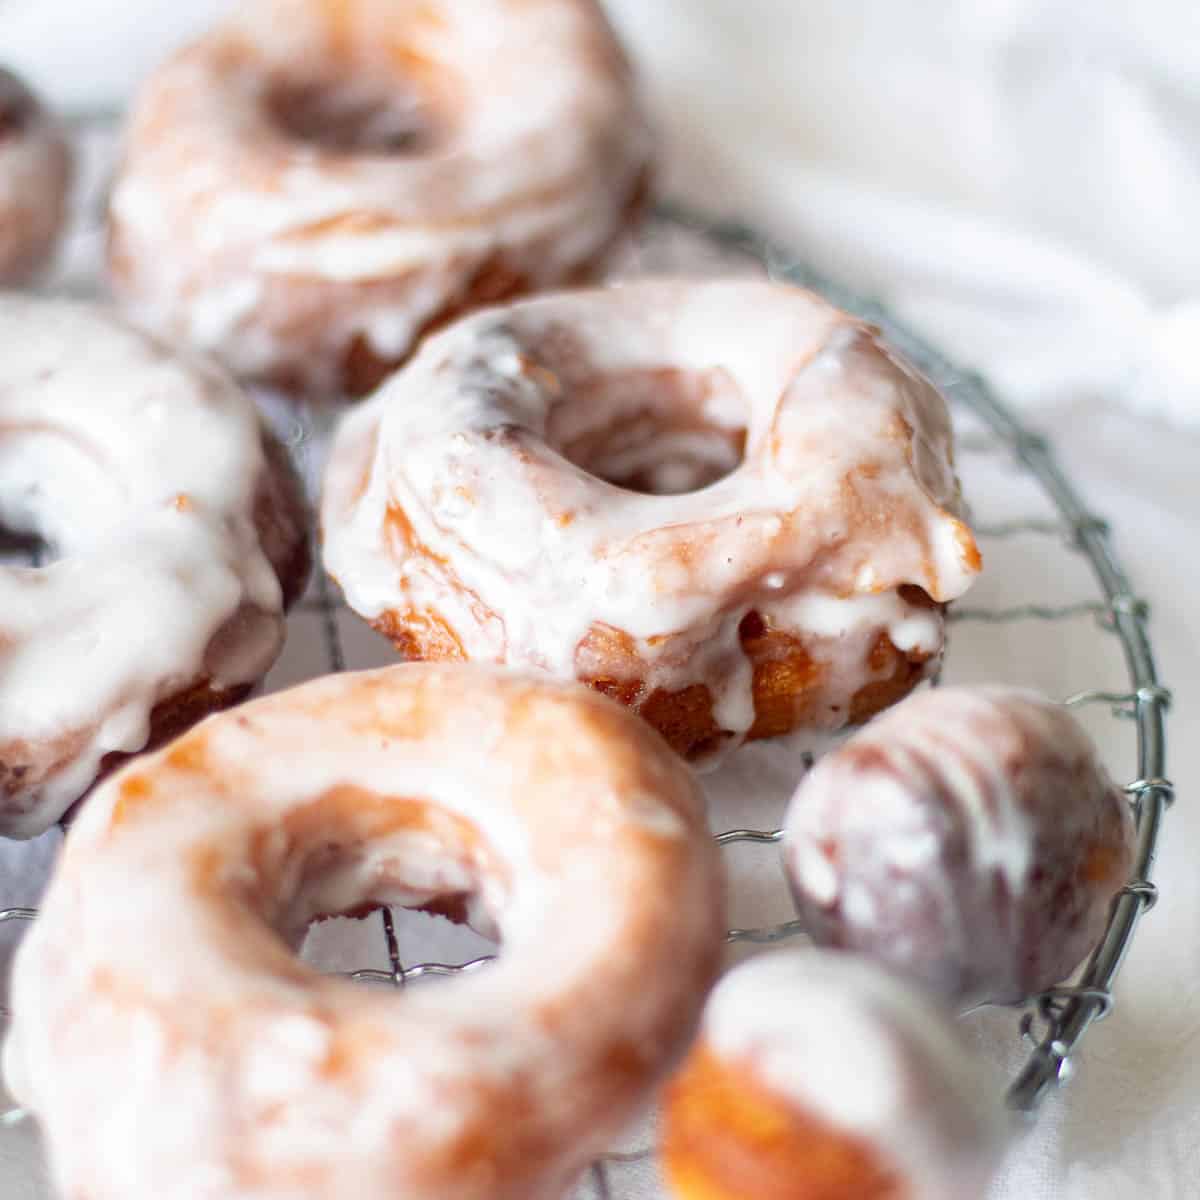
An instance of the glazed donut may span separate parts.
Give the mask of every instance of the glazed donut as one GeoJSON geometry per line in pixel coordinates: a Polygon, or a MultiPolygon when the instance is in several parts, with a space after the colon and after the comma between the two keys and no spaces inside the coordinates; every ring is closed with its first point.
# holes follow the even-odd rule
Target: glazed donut
{"type": "Polygon", "coordinates": [[[55,247],[65,219],[71,160],[63,129],[19,78],[0,66],[0,284],[8,285],[26,282],[44,266],[55,247]]]}
{"type": "Polygon", "coordinates": [[[908,700],[822,760],[802,782],[786,815],[784,843],[785,862],[801,917],[817,942],[872,955],[959,1003],[1020,1001],[1063,981],[1101,937],[1111,900],[1130,876],[1134,846],[1130,805],[1097,761],[1093,745],[1068,710],[1031,692],[999,687],[938,689],[908,700]]]}
{"type": "Polygon", "coordinates": [[[284,638],[283,608],[302,588],[310,565],[303,500],[281,449],[265,435],[250,401],[216,367],[176,356],[97,306],[9,295],[0,297],[0,528],[39,537],[60,556],[46,567],[0,566],[0,835],[30,837],[51,825],[121,758],[175,734],[207,712],[242,698],[274,661],[284,638]]]}
{"type": "Polygon", "coordinates": [[[858,722],[910,690],[938,658],[943,642],[943,604],[967,589],[981,562],[960,514],[948,418],[941,395],[883,348],[870,329],[804,291],[763,281],[651,281],[608,289],[541,297],[467,317],[425,343],[413,360],[341,425],[326,474],[322,513],[326,565],[352,605],[409,657],[487,659],[577,677],[638,710],[681,754],[705,758],[747,739],[858,722]]]}
{"type": "Polygon", "coordinates": [[[637,1108],[689,1039],[719,959],[723,935],[720,871],[698,790],[686,767],[622,708],[580,687],[476,665],[415,664],[324,678],[209,720],[154,756],[138,760],[99,788],[68,837],[64,857],[14,971],[14,1021],[4,1063],[15,1094],[39,1116],[61,1193],[96,1200],[325,1200],[548,1200],[559,1197],[637,1108]],[[387,995],[319,974],[289,954],[315,916],[470,895],[489,912],[505,942],[499,962],[440,987],[387,995]]]}
{"type": "Polygon", "coordinates": [[[952,1022],[926,999],[873,964],[829,951],[780,951],[745,962],[720,981],[705,1010],[698,1042],[666,1093],[662,1156],[671,1190],[682,1200],[976,1200],[984,1194],[1004,1130],[999,1089],[959,1040],[952,1022]]]}
{"type": "Polygon", "coordinates": [[[406,356],[422,332],[471,307],[589,275],[633,222],[645,196],[650,143],[627,63],[595,0],[273,0],[244,7],[246,13],[173,57],[150,79],[137,102],[111,209],[110,270],[116,295],[140,323],[214,353],[240,375],[321,397],[365,393],[406,356]]]}

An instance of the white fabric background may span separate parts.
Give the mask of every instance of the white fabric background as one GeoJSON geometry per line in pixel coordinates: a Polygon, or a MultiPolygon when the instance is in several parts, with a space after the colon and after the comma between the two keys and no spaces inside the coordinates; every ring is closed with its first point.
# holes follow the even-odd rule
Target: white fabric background
{"type": "MultiPolygon", "coordinates": [[[[1075,1080],[1013,1152],[995,1200],[1174,1200],[1195,1195],[1200,1171],[1200,887],[1191,848],[1200,838],[1196,684],[1200,676],[1200,538],[1200,244],[1193,227],[1200,199],[1200,9],[1183,0],[914,0],[901,6],[875,0],[610,0],[637,57],[664,134],[668,187],[710,209],[755,217],[826,267],[884,298],[966,361],[981,367],[1049,435],[1094,509],[1115,522],[1118,549],[1154,612],[1153,634],[1165,680],[1175,689],[1170,768],[1181,796],[1166,831],[1158,874],[1165,898],[1141,930],[1119,988],[1117,1013],[1091,1034],[1075,1080]]],[[[116,102],[181,31],[203,25],[220,0],[164,5],[148,0],[0,0],[0,59],[24,69],[64,104],[116,102]]],[[[965,673],[976,678],[1005,673],[1062,695],[1096,680],[1091,645],[1072,631],[1022,628],[1022,635],[970,643],[965,673]]],[[[1086,583],[1024,543],[992,550],[982,592],[988,602],[1012,602],[1031,586],[1086,595],[1086,583]]],[[[0,1196],[39,1195],[25,1185],[27,1131],[0,1136],[0,1196]]],[[[788,778],[779,758],[752,750],[727,784],[777,793],[788,778]]],[[[1026,511],[1012,481],[986,471],[967,481],[989,505],[1026,511]]],[[[1012,1050],[1012,1017],[978,1021],[981,1040],[1012,1050]]],[[[27,881],[6,884],[1,899],[31,900],[38,865],[30,858],[27,881]]],[[[627,1182],[641,1196],[653,1186],[634,1171],[627,1182]]],[[[1128,763],[1127,745],[1106,746],[1118,766],[1128,763]]],[[[740,920],[761,915],[752,896],[740,920]]],[[[1116,661],[1102,668],[1121,681],[1116,661]]]]}

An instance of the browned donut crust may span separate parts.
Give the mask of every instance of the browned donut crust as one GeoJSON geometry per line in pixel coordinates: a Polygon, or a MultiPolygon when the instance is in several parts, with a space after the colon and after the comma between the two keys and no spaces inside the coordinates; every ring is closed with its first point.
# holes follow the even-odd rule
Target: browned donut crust
{"type": "MultiPolygon", "coordinates": [[[[538,290],[537,281],[500,249],[473,271],[457,300],[420,325],[408,352],[402,355],[381,356],[361,334],[355,337],[338,357],[338,388],[341,397],[354,398],[369,394],[406,361],[422,339],[476,309],[517,299],[538,290]]],[[[306,281],[306,291],[300,296],[284,282],[280,295],[280,303],[298,316],[294,324],[319,329],[328,325],[328,318],[355,305],[385,308],[400,301],[410,284],[406,277],[401,281],[343,283],[336,281],[306,281]],[[305,301],[302,316],[298,300],[305,301]]],[[[616,234],[595,255],[562,278],[561,286],[581,286],[600,280],[618,245],[637,227],[649,205],[652,177],[648,167],[637,179],[616,234]]],[[[307,390],[302,370],[282,368],[266,373],[261,382],[289,393],[302,394],[307,390]]]]}
{"type": "MultiPolygon", "coordinates": [[[[682,756],[701,759],[715,752],[730,735],[720,729],[713,715],[713,698],[707,686],[698,683],[677,691],[646,688],[643,667],[627,634],[607,627],[594,627],[584,642],[580,656],[621,664],[620,672],[580,675],[581,681],[637,711],[682,756]]],[[[812,723],[813,699],[825,668],[800,638],[769,629],[758,613],[751,612],[739,626],[739,642],[752,664],[755,720],[745,740],[759,740],[783,735],[812,723]]],[[[929,657],[918,652],[906,654],[895,647],[886,634],[880,634],[865,663],[873,678],[852,695],[847,723],[862,724],[908,694],[927,674],[929,657]]],[[[389,612],[370,622],[409,661],[465,660],[461,645],[437,614],[409,612],[400,621],[389,612]]]]}
{"type": "Polygon", "coordinates": [[[740,1074],[702,1047],[692,1054],[668,1090],[662,1160],[673,1193],[682,1200],[744,1200],[748,1197],[771,1197],[775,1200],[912,1200],[906,1186],[880,1162],[869,1145],[786,1105],[755,1081],[749,1070],[740,1074]]]}

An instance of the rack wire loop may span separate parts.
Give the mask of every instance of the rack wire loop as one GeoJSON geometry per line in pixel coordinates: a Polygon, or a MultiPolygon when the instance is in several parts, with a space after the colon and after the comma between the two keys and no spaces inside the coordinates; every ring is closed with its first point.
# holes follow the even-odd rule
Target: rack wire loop
{"type": "Polygon", "coordinates": [[[1126,785],[1123,790],[1138,803],[1148,794],[1157,793],[1167,808],[1174,804],[1174,784],[1164,777],[1139,778],[1126,785]]]}
{"type": "Polygon", "coordinates": [[[1149,912],[1157,904],[1159,896],[1159,890],[1153,882],[1148,880],[1136,880],[1126,885],[1121,890],[1120,895],[1129,895],[1139,900],[1142,905],[1143,912],[1149,912]]]}
{"type": "Polygon", "coordinates": [[[782,838],[783,830],[774,830],[768,831],[745,829],[734,829],[715,835],[716,842],[722,846],[743,843],[772,844],[779,842],[782,838]]]}
{"type": "Polygon", "coordinates": [[[1108,1015],[1113,1005],[1113,995],[1106,989],[1098,987],[1070,986],[1060,986],[1041,993],[1036,1000],[1039,1013],[1045,1020],[1058,1020],[1068,1002],[1081,1001],[1095,1005],[1093,1020],[1099,1021],[1108,1015]]]}

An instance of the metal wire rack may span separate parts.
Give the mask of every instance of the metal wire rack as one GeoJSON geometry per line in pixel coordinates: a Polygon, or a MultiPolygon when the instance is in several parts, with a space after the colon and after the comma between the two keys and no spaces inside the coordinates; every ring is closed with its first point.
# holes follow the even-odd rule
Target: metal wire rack
{"type": "MultiPolygon", "coordinates": [[[[978,374],[960,368],[895,319],[884,306],[832,281],[744,225],[714,223],[679,207],[660,208],[652,237],[684,238],[695,248],[763,266],[774,276],[815,290],[881,328],[890,343],[942,387],[958,414],[968,415],[976,429],[959,439],[962,472],[969,488],[973,457],[1002,455],[1038,486],[1055,514],[975,522],[983,539],[1056,538],[1090,566],[1098,598],[1061,604],[1034,602],[998,607],[957,606],[951,613],[954,622],[1004,624],[1026,620],[1060,622],[1080,617],[1093,617],[1102,631],[1120,641],[1129,687],[1085,689],[1063,700],[1067,705],[1107,708],[1114,718],[1133,720],[1137,739],[1136,765],[1126,789],[1135,812],[1138,839],[1134,875],[1114,901],[1105,934],[1075,981],[1030,999],[1019,1020],[1018,1032],[1031,1045],[1028,1058],[1008,1089],[1007,1102],[1014,1111],[1029,1113],[1067,1076],[1070,1061],[1087,1029],[1113,1008],[1112,987],[1141,918],[1158,899],[1151,873],[1163,818],[1174,797],[1165,772],[1165,716],[1171,696],[1158,680],[1147,626],[1148,608],[1135,592],[1114,551],[1107,522],[1088,509],[1062,470],[1045,438],[1026,428],[978,374]]],[[[388,967],[363,967],[343,973],[353,981],[403,988],[423,978],[455,975],[485,967],[492,955],[477,955],[463,962],[404,962],[393,912],[384,909],[380,915],[388,967]]],[[[335,672],[346,669],[347,659],[338,617],[347,610],[320,571],[298,611],[318,621],[325,668],[335,672]]],[[[277,408],[272,415],[311,485],[315,479],[329,418],[277,408]]],[[[612,1170],[653,1156],[653,1147],[603,1156],[592,1167],[589,1187],[599,1200],[620,1194],[612,1170]]],[[[773,944],[804,933],[799,921],[787,920],[759,927],[729,929],[729,943],[773,944]]],[[[776,856],[780,830],[732,829],[715,836],[721,846],[752,846],[776,856]]],[[[34,907],[0,909],[0,923],[30,921],[37,917],[34,907]]],[[[7,546],[3,558],[37,562],[36,547],[7,546]]],[[[24,1114],[17,1110],[0,1115],[2,1124],[22,1120],[24,1114]]]]}

